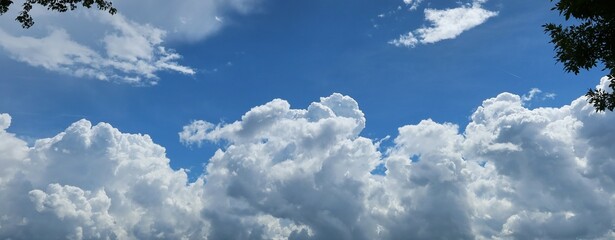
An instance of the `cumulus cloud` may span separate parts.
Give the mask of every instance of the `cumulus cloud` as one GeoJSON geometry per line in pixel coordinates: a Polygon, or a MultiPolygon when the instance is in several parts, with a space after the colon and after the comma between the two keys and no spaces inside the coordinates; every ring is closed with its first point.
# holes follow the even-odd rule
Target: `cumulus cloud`
{"type": "MultiPolygon", "coordinates": [[[[224,22],[216,20],[229,13],[237,12],[245,14],[250,12],[258,6],[259,0],[211,1],[199,1],[195,0],[176,2],[159,0],[146,2],[138,1],[123,1],[115,2],[120,13],[112,16],[105,13],[100,13],[95,10],[80,10],[61,14],[51,13],[35,8],[33,14],[37,22],[34,28],[24,31],[14,27],[19,23],[8,21],[0,24],[0,47],[12,58],[30,65],[61,73],[75,76],[137,84],[154,84],[158,81],[157,72],[168,71],[191,75],[195,74],[195,70],[180,63],[181,55],[165,47],[165,40],[178,41],[197,41],[212,35],[224,26],[224,22]]],[[[15,14],[19,6],[15,6],[7,15],[15,14]]]]}
{"type": "MultiPolygon", "coordinates": [[[[152,239],[156,238],[177,239],[184,237],[197,239],[204,237],[200,219],[202,180],[189,183],[185,171],[171,169],[162,147],[154,144],[148,135],[124,134],[104,123],[93,125],[84,119],[73,124],[64,131],[52,138],[38,140],[33,146],[28,148],[24,142],[4,130],[0,130],[0,160],[3,167],[0,171],[0,202],[0,238],[19,239],[35,239],[44,236],[50,239],[152,239]]],[[[2,115],[5,120],[8,115],[2,115]]]]}
{"type": "MultiPolygon", "coordinates": [[[[497,15],[499,13],[483,9],[482,4],[486,1],[475,0],[470,4],[465,4],[458,7],[441,10],[428,8],[424,10],[425,20],[430,23],[430,26],[422,27],[403,35],[396,39],[390,41],[389,43],[397,46],[414,47],[418,44],[424,44],[435,43],[444,40],[457,38],[462,33],[482,24],[488,19],[497,15]]],[[[411,3],[409,4],[418,4],[418,2],[411,3]]],[[[416,5],[411,6],[416,8],[416,5]]]]}
{"type": "Polygon", "coordinates": [[[612,238],[615,221],[615,172],[615,151],[612,147],[615,115],[595,112],[583,97],[559,108],[526,108],[522,97],[511,93],[502,93],[483,102],[472,115],[465,129],[450,123],[438,123],[428,119],[413,125],[402,126],[390,147],[381,150],[378,141],[360,136],[367,120],[355,100],[340,93],[325,97],[303,109],[292,108],[286,100],[277,99],[249,110],[237,121],[223,125],[194,120],[179,134],[184,143],[222,142],[222,147],[210,158],[203,175],[194,182],[188,182],[185,171],[171,169],[163,147],[157,145],[146,135],[122,133],[108,124],[93,125],[85,120],[78,121],[54,137],[40,140],[30,147],[9,132],[11,120],[8,114],[0,114],[0,201],[0,238],[25,239],[41,236],[77,239],[101,238],[270,239],[580,239],[612,238]],[[374,175],[369,172],[383,164],[386,169],[384,175],[374,175]]]}

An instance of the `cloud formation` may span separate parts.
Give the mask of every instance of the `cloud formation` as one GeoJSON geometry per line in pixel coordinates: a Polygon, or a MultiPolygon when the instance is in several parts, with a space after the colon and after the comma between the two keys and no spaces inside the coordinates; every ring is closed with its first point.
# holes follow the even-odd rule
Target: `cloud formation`
{"type": "Polygon", "coordinates": [[[410,7],[410,10],[415,10],[417,9],[419,5],[423,0],[403,0],[403,1],[406,5],[410,7]]]}
{"type": "MultiPolygon", "coordinates": [[[[171,169],[162,147],[154,144],[148,135],[124,134],[104,123],[93,126],[85,119],[72,124],[65,131],[52,138],[38,140],[32,147],[28,148],[25,143],[3,129],[0,132],[0,159],[3,167],[0,177],[0,217],[0,238],[21,239],[35,239],[44,236],[50,239],[152,239],[156,238],[179,239],[184,236],[195,238],[203,237],[199,211],[201,207],[202,179],[189,184],[185,171],[171,169]]],[[[5,114],[1,118],[5,128],[10,122],[10,117],[5,114]]]]}
{"type": "Polygon", "coordinates": [[[79,77],[88,77],[103,80],[111,80],[141,84],[153,84],[157,81],[156,71],[168,70],[191,75],[195,73],[193,69],[178,64],[175,60],[181,58],[178,54],[167,50],[161,45],[165,32],[159,29],[146,25],[141,25],[127,20],[121,15],[111,17],[107,16],[103,17],[105,23],[110,25],[114,28],[102,40],[105,50],[104,54],[96,51],[73,40],[65,29],[54,29],[47,36],[39,38],[26,36],[16,37],[0,29],[0,45],[15,59],[39,67],[79,77]]]}
{"type": "MultiPolygon", "coordinates": [[[[499,13],[483,9],[482,4],[487,0],[475,0],[470,4],[465,4],[458,7],[441,10],[428,8],[424,10],[425,20],[430,23],[430,26],[420,28],[402,35],[398,38],[390,41],[389,43],[397,46],[414,47],[418,44],[424,44],[435,43],[444,40],[457,38],[462,33],[484,23],[488,19],[497,15],[499,13]]],[[[420,1],[403,1],[407,4],[412,4],[411,9],[415,9],[420,1]]]]}
{"type": "MultiPolygon", "coordinates": [[[[26,31],[14,27],[19,23],[7,21],[0,24],[0,48],[7,52],[10,57],[33,66],[74,76],[139,84],[154,84],[158,81],[157,72],[168,71],[191,75],[195,74],[195,70],[179,63],[181,56],[171,49],[165,48],[165,40],[178,41],[197,41],[212,35],[224,26],[223,22],[215,20],[229,13],[238,12],[244,14],[249,13],[258,6],[259,0],[211,1],[198,1],[194,0],[177,2],[157,0],[145,2],[139,1],[122,1],[116,2],[119,13],[113,16],[93,10],[79,10],[68,13],[48,13],[35,8],[33,14],[37,25],[26,31]]],[[[15,6],[7,15],[15,14],[19,6],[15,6]]]]}
{"type": "Polygon", "coordinates": [[[38,140],[31,148],[8,131],[11,121],[9,114],[0,114],[0,206],[0,238],[25,239],[36,237],[83,239],[96,238],[147,239],[159,238],[188,239],[478,239],[588,239],[613,237],[615,178],[615,151],[612,147],[615,115],[611,113],[596,113],[583,97],[561,108],[527,108],[521,96],[504,92],[483,102],[472,115],[465,130],[454,124],[424,120],[414,125],[402,126],[389,148],[381,149],[380,142],[360,136],[367,121],[356,100],[340,94],[334,94],[311,104],[305,109],[293,109],[286,100],[277,99],[250,110],[236,122],[225,124],[196,121],[185,127],[179,136],[185,144],[220,142],[222,146],[209,161],[204,175],[194,182],[188,182],[185,171],[171,169],[163,147],[157,145],[146,135],[122,133],[105,122],[95,125],[85,120],[78,121],[54,137],[38,140]],[[374,175],[369,172],[383,164],[386,168],[385,175],[374,175]]]}

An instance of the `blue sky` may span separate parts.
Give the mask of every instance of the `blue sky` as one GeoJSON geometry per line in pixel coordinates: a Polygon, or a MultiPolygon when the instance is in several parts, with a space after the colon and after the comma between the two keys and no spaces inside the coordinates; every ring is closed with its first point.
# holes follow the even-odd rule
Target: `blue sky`
{"type": "MultiPolygon", "coordinates": [[[[154,143],[165,148],[170,167],[166,172],[189,169],[188,182],[204,179],[203,169],[216,150],[241,149],[247,140],[232,126],[244,126],[249,121],[240,119],[254,107],[263,105],[264,109],[284,109],[281,103],[264,104],[279,98],[287,101],[293,109],[307,109],[310,104],[320,102],[339,116],[367,121],[359,136],[375,142],[389,136],[379,147],[380,160],[369,164],[395,164],[395,156],[430,156],[431,147],[413,151],[412,139],[428,138],[413,127],[442,131],[448,137],[454,123],[458,127],[452,138],[474,136],[471,128],[480,121],[470,117],[492,108],[488,101],[503,102],[516,98],[502,93],[510,92],[522,100],[510,104],[512,109],[534,109],[545,106],[568,114],[566,105],[584,106],[582,113],[592,115],[582,101],[573,102],[591,88],[595,87],[604,73],[598,69],[575,75],[564,72],[554,58],[553,48],[540,25],[563,20],[551,9],[553,2],[524,0],[454,1],[351,0],[277,1],[270,0],[238,1],[223,2],[209,1],[137,6],[141,3],[116,3],[120,14],[112,17],[90,11],[56,14],[39,11],[33,29],[22,30],[9,14],[0,17],[0,64],[4,67],[0,82],[0,113],[10,114],[8,131],[32,148],[37,139],[54,137],[79,120],[86,119],[95,125],[100,122],[108,123],[122,133],[137,133],[150,135],[154,143]],[[421,29],[434,29],[435,23],[426,18],[426,12],[451,9],[472,10],[490,15],[467,27],[444,22],[443,28],[461,29],[458,34],[428,42],[429,36],[421,34],[421,29]],[[202,120],[220,127],[201,129],[207,136],[181,142],[178,134],[195,120],[202,120]],[[363,113],[365,118],[341,114],[321,96],[348,104],[350,111],[363,113]],[[393,42],[409,32],[419,41],[413,46],[398,46],[393,42]],[[358,102],[357,109],[349,99],[338,100],[334,93],[340,93],[358,102]],[[532,97],[525,99],[533,88],[542,90],[532,97]]],[[[321,228],[312,217],[296,218],[286,216],[298,226],[279,223],[301,235],[301,226],[307,226],[309,236],[370,238],[372,233],[354,232],[344,235],[328,228],[321,228]]],[[[522,233],[528,230],[511,223],[495,230],[478,227],[448,237],[454,238],[503,236],[509,228],[522,233]]],[[[212,230],[208,236],[243,238],[247,235],[229,235],[208,211],[201,210],[212,230]]],[[[519,203],[519,208],[502,215],[511,216],[517,210],[519,219],[540,213],[541,204],[527,206],[519,203]]],[[[209,182],[225,181],[215,170],[230,167],[221,162],[211,165],[209,182]]],[[[606,236],[613,232],[602,229],[578,230],[586,237],[606,236]]],[[[463,159],[475,157],[478,163],[500,158],[496,155],[476,155],[464,152],[463,159]]],[[[394,226],[385,227],[389,238],[408,234],[394,226]]],[[[505,169],[508,163],[494,167],[502,177],[519,177],[505,169]]],[[[540,110],[531,114],[554,118],[563,114],[540,110]]],[[[487,149],[507,149],[514,153],[516,148],[505,142],[487,149]]],[[[501,200],[513,204],[532,195],[528,193],[517,198],[501,200]]],[[[60,181],[61,186],[47,191],[73,191],[60,181]]],[[[241,220],[247,229],[259,220],[241,220]]],[[[464,22],[475,16],[466,15],[452,23],[464,22]]],[[[537,155],[515,156],[520,159],[541,158],[537,155]]],[[[571,208],[554,214],[574,213],[582,215],[571,208]]],[[[498,226],[516,219],[504,217],[498,226]]],[[[19,236],[0,230],[0,236],[19,236]]],[[[439,228],[427,226],[431,233],[437,233],[439,228]]],[[[218,159],[235,159],[228,153],[218,159]]],[[[497,134],[509,125],[502,123],[502,129],[491,132],[497,134]]],[[[259,211],[268,211],[266,207],[257,204],[259,211]]],[[[513,239],[529,236],[512,234],[513,239]]],[[[543,232],[539,237],[554,237],[543,232]]],[[[213,206],[203,203],[204,209],[213,206]]]]}
{"type": "MultiPolygon", "coordinates": [[[[268,1],[261,4],[248,14],[229,13],[221,20],[231,22],[210,36],[197,40],[172,40],[164,44],[184,57],[177,62],[197,70],[193,76],[167,71],[158,72],[157,86],[136,87],[132,84],[104,81],[83,77],[76,77],[35,67],[13,60],[5,53],[1,60],[6,72],[0,80],[1,109],[15,119],[11,130],[26,139],[50,137],[74,121],[85,118],[94,122],[107,122],[126,132],[147,133],[158,143],[166,147],[175,167],[191,168],[198,173],[203,163],[217,146],[204,145],[202,149],[185,147],[178,143],[177,133],[182,126],[195,119],[232,122],[252,107],[277,98],[286,99],[295,107],[302,108],[321,97],[337,92],[351,96],[359,102],[369,121],[362,135],[372,138],[382,138],[396,133],[398,127],[429,118],[439,122],[451,122],[464,126],[474,109],[485,99],[503,92],[524,94],[534,87],[556,95],[555,99],[536,100],[531,106],[560,106],[583,94],[589,88],[595,86],[602,73],[597,71],[576,76],[562,72],[561,64],[555,64],[552,46],[540,26],[547,22],[560,20],[555,12],[549,11],[553,4],[548,1],[488,1],[483,8],[499,13],[484,23],[463,33],[456,38],[414,47],[397,47],[387,42],[414,29],[428,25],[421,10],[425,8],[449,8],[459,6],[456,2],[424,2],[413,12],[401,1],[343,1],[268,1]]],[[[49,28],[42,20],[35,30],[49,28]]],[[[17,25],[5,16],[4,25],[17,25]]]]}

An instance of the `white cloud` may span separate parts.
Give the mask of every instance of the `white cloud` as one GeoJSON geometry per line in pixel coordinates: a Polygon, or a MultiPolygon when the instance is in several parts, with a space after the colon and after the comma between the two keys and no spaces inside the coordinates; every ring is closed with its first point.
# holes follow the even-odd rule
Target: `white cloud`
{"type": "Polygon", "coordinates": [[[10,126],[12,118],[11,117],[11,116],[5,113],[1,114],[0,115],[0,130],[4,130],[8,128],[10,126]]]}
{"type": "Polygon", "coordinates": [[[408,34],[402,35],[397,39],[395,39],[389,42],[389,43],[399,47],[399,46],[414,47],[421,42],[416,38],[412,32],[409,32],[408,34]]]}
{"type": "Polygon", "coordinates": [[[434,43],[442,40],[455,38],[463,32],[475,27],[485,22],[489,18],[497,15],[497,13],[483,9],[479,6],[473,5],[475,6],[449,9],[444,10],[426,9],[425,12],[426,20],[432,23],[432,26],[424,28],[420,28],[416,30],[420,37],[422,43],[434,43]]]}
{"type": "Polygon", "coordinates": [[[521,96],[503,93],[484,101],[474,113],[464,130],[453,124],[425,120],[415,125],[402,126],[391,147],[379,151],[379,142],[359,135],[367,122],[356,101],[346,96],[334,94],[310,105],[307,109],[293,109],[287,101],[278,99],[251,109],[237,122],[217,125],[197,120],[184,128],[180,138],[187,144],[205,141],[219,141],[224,143],[206,165],[206,174],[193,183],[189,183],[185,171],[171,169],[163,147],[156,145],[147,135],[125,134],[105,123],[94,125],[85,120],[78,121],[53,138],[39,140],[31,147],[9,132],[10,115],[0,115],[0,210],[0,238],[26,239],[43,235],[52,238],[87,238],[258,239],[397,239],[401,238],[424,239],[577,239],[611,238],[615,218],[615,171],[615,151],[612,147],[615,115],[611,113],[596,113],[583,96],[564,107],[527,109],[521,96]],[[384,176],[369,173],[381,163],[387,168],[384,176]]]}
{"type": "Polygon", "coordinates": [[[25,36],[15,37],[0,29],[0,44],[14,59],[25,62],[31,65],[80,77],[89,77],[104,80],[113,80],[125,82],[132,82],[138,84],[151,84],[156,82],[157,78],[155,74],[157,71],[170,70],[186,74],[195,74],[194,70],[188,67],[182,66],[174,61],[181,57],[175,53],[166,51],[161,45],[165,32],[147,25],[141,25],[128,21],[122,15],[112,16],[104,16],[102,21],[112,26],[115,31],[110,31],[103,39],[106,54],[102,55],[93,49],[75,42],[64,29],[54,29],[48,36],[40,38],[25,36]]]}
{"type": "Polygon", "coordinates": [[[533,102],[536,98],[537,100],[540,95],[540,100],[554,99],[557,95],[553,93],[543,93],[543,91],[537,88],[532,88],[528,93],[521,96],[521,99],[524,104],[528,104],[530,107],[532,100],[533,102]]]}
{"type": "Polygon", "coordinates": [[[543,91],[537,88],[532,88],[529,92],[521,97],[522,101],[525,102],[531,101],[533,99],[539,94],[543,91]]]}
{"type": "Polygon", "coordinates": [[[213,129],[214,125],[208,122],[201,120],[194,121],[189,125],[183,126],[183,131],[179,133],[180,141],[185,144],[189,145],[192,144],[196,144],[200,146],[203,141],[209,137],[207,137],[208,133],[207,132],[213,129]]]}
{"type": "Polygon", "coordinates": [[[162,238],[177,239],[184,237],[199,239],[205,235],[199,211],[202,207],[201,197],[203,181],[188,183],[186,173],[181,170],[171,170],[163,148],[153,143],[147,135],[124,134],[104,123],[93,126],[85,119],[73,124],[63,132],[52,138],[39,140],[30,148],[25,147],[25,143],[0,129],[0,160],[3,167],[0,171],[0,217],[0,238],[21,239],[31,239],[43,236],[52,239],[91,239],[95,238],[144,239],[162,238]]]}
{"type": "MultiPolygon", "coordinates": [[[[173,50],[166,48],[164,40],[179,41],[196,41],[211,36],[226,24],[219,20],[229,13],[237,12],[247,14],[258,7],[260,0],[245,0],[223,1],[212,0],[202,1],[193,0],[177,2],[157,0],[158,1],[124,1],[114,2],[117,6],[119,13],[113,16],[93,10],[79,10],[67,13],[50,13],[38,8],[32,9],[36,23],[33,28],[25,31],[17,28],[18,22],[7,21],[0,24],[0,46],[12,58],[30,65],[74,76],[141,84],[154,84],[158,81],[157,72],[162,71],[169,71],[192,75],[196,73],[193,69],[178,62],[181,56],[173,50]]],[[[20,6],[13,6],[7,17],[15,14],[20,6]]]]}
{"type": "Polygon", "coordinates": [[[59,71],[67,73],[73,72],[77,76],[85,76],[106,79],[106,75],[97,69],[97,65],[103,60],[96,52],[71,40],[69,35],[63,30],[54,30],[47,36],[42,38],[26,37],[16,37],[11,35],[0,29],[0,44],[11,56],[17,60],[25,62],[31,65],[45,68],[51,70],[59,71]],[[61,46],[61,48],[51,47],[49,46],[61,46]],[[77,71],[72,72],[73,68],[77,71]]]}
{"type": "Polygon", "coordinates": [[[430,26],[419,28],[400,37],[389,42],[391,44],[398,46],[414,47],[419,43],[424,44],[435,43],[444,40],[457,38],[462,33],[484,23],[488,19],[497,15],[499,13],[485,9],[480,5],[486,1],[475,0],[472,4],[465,5],[455,8],[451,8],[442,10],[436,9],[424,9],[425,20],[429,22],[430,26]]]}
{"type": "Polygon", "coordinates": [[[196,41],[213,35],[229,22],[227,16],[234,14],[248,14],[258,10],[261,4],[264,0],[192,0],[174,1],[154,0],[146,3],[139,1],[122,1],[114,2],[117,6],[119,12],[129,16],[127,17],[141,23],[147,23],[165,30],[169,33],[169,38],[173,40],[179,40],[196,41]],[[147,7],[147,11],[143,10],[147,7]],[[226,21],[219,21],[218,19],[226,21]]]}
{"type": "Polygon", "coordinates": [[[25,142],[18,139],[12,134],[5,131],[11,125],[11,117],[7,114],[0,114],[0,163],[2,164],[2,168],[0,168],[0,188],[12,179],[22,164],[28,161],[27,155],[28,153],[28,148],[25,142]]]}
{"type": "Polygon", "coordinates": [[[403,0],[404,3],[408,6],[410,6],[410,10],[415,10],[417,9],[419,5],[423,0],[403,0]]]}
{"type": "Polygon", "coordinates": [[[543,100],[548,99],[553,99],[557,96],[556,95],[555,93],[545,93],[545,96],[542,98],[543,100]]]}

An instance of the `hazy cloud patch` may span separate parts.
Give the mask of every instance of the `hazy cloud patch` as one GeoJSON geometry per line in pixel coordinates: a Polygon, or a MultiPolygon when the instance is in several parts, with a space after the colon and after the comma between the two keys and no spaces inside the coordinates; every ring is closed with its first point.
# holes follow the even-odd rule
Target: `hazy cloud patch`
{"type": "MultiPolygon", "coordinates": [[[[167,71],[193,75],[197,72],[192,67],[181,64],[181,55],[166,47],[165,41],[198,41],[214,34],[226,24],[220,20],[229,13],[237,12],[246,14],[257,8],[261,0],[209,1],[198,1],[194,0],[178,2],[156,0],[147,3],[147,10],[143,11],[144,3],[136,1],[117,2],[118,14],[112,15],[91,10],[78,10],[66,13],[50,13],[36,8],[32,11],[36,22],[33,28],[27,30],[17,29],[18,22],[7,21],[0,24],[0,46],[12,59],[37,67],[73,76],[143,85],[155,84],[158,80],[158,72],[167,71]]],[[[17,5],[7,15],[17,14],[17,5]]]]}

